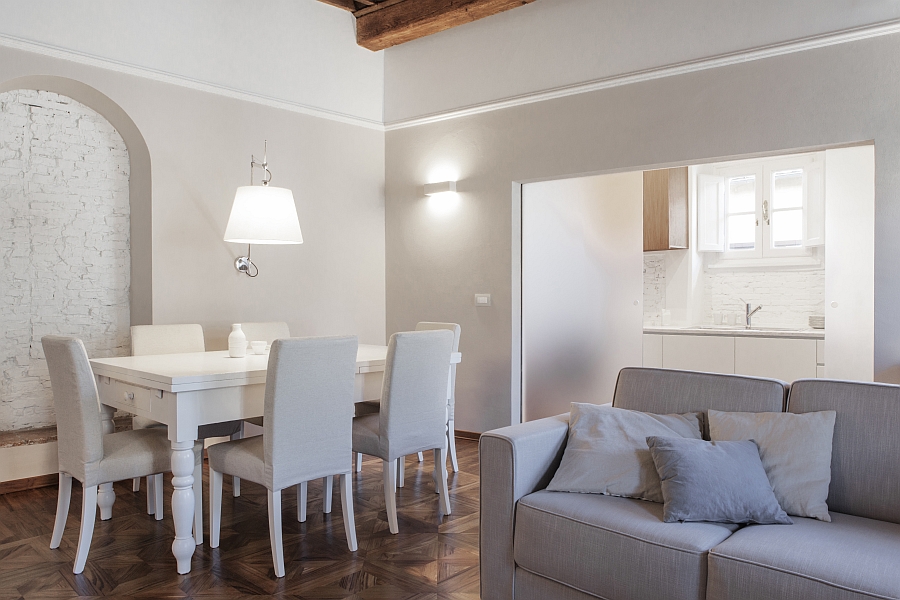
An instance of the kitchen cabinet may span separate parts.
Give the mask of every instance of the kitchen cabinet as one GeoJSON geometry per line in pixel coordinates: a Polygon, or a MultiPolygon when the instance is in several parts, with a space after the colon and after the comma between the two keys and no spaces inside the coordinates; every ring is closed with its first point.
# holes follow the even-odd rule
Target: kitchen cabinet
{"type": "Polygon", "coordinates": [[[721,373],[734,373],[735,367],[735,337],[680,335],[663,335],[662,345],[663,367],[670,369],[692,370],[721,373]]]}
{"type": "Polygon", "coordinates": [[[736,374],[774,378],[789,382],[804,378],[815,378],[817,374],[817,339],[792,339],[753,337],[735,338],[734,365],[736,374]]]}
{"type": "Polygon", "coordinates": [[[653,368],[663,368],[663,336],[655,334],[645,334],[643,337],[643,366],[653,368]]]}
{"type": "Polygon", "coordinates": [[[681,168],[663,169],[643,172],[643,248],[645,252],[688,248],[689,230],[688,167],[681,168]]]}

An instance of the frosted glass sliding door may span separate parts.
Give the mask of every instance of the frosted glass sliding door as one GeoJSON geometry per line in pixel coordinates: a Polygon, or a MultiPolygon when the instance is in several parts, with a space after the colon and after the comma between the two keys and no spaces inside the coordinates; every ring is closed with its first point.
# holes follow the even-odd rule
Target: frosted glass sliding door
{"type": "Polygon", "coordinates": [[[642,270],[643,266],[642,225],[642,172],[633,172],[527,184],[522,186],[522,306],[523,420],[532,420],[569,411],[570,402],[606,403],[611,401],[618,372],[624,366],[640,366],[642,361],[642,270]]]}
{"type": "Polygon", "coordinates": [[[874,189],[874,146],[864,146],[827,150],[825,154],[825,267],[825,374],[826,378],[874,381],[874,217],[875,200],[874,189]]]}

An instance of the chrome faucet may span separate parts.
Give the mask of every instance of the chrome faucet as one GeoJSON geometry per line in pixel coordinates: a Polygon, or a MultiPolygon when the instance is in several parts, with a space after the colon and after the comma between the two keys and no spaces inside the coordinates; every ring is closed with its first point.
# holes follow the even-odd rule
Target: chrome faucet
{"type": "Polygon", "coordinates": [[[752,325],[752,316],[758,311],[762,310],[763,306],[761,305],[757,306],[756,308],[751,310],[751,304],[742,300],[745,304],[745,329],[750,329],[752,325]]]}

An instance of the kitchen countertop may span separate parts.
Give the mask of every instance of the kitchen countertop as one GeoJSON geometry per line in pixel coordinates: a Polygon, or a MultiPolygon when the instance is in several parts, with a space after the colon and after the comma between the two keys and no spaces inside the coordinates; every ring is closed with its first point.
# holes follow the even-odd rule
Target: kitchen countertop
{"type": "Polygon", "coordinates": [[[643,334],[716,336],[731,337],[789,338],[800,339],[825,339],[825,329],[795,329],[756,327],[749,329],[737,326],[673,326],[644,326],[643,334]]]}

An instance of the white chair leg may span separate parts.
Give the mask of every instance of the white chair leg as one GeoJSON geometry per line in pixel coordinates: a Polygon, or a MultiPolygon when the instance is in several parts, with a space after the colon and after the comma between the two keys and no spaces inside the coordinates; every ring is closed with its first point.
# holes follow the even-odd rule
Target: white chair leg
{"type": "Polygon", "coordinates": [[[99,486],[97,503],[100,509],[100,517],[103,522],[112,518],[112,508],[115,502],[115,493],[112,483],[104,483],[99,486]]]}
{"type": "Polygon", "coordinates": [[[50,545],[51,550],[59,547],[64,531],[70,504],[72,481],[71,475],[60,472],[59,478],[58,501],[55,522],[50,545]]]}
{"type": "Polygon", "coordinates": [[[140,490],[141,478],[139,477],[135,477],[132,482],[133,486],[133,492],[139,492],[140,490]]]}
{"type": "Polygon", "coordinates": [[[397,471],[398,487],[402,488],[405,484],[405,456],[402,456],[397,459],[397,471]]]}
{"type": "Polygon", "coordinates": [[[448,420],[448,438],[450,458],[453,471],[457,472],[459,471],[455,441],[455,429],[454,420],[448,420]]]}
{"type": "Polygon", "coordinates": [[[363,454],[361,453],[357,453],[356,456],[356,471],[357,473],[361,472],[362,468],[363,454]]]}
{"type": "Polygon", "coordinates": [[[328,476],[323,479],[323,486],[324,490],[323,495],[323,514],[329,514],[332,512],[333,488],[333,476],[328,476]]]}
{"type": "Polygon", "coordinates": [[[301,482],[297,487],[298,522],[306,522],[307,516],[307,482],[301,482]]]}
{"type": "Polygon", "coordinates": [[[443,448],[437,449],[433,450],[435,466],[434,469],[434,477],[438,484],[438,491],[440,499],[440,504],[441,512],[445,515],[450,515],[451,511],[449,499],[449,493],[447,483],[447,472],[445,467],[447,450],[443,448]]]}
{"type": "Polygon", "coordinates": [[[395,535],[399,532],[396,503],[396,470],[397,464],[396,460],[385,461],[384,459],[382,465],[385,503],[390,532],[395,535]]]}
{"type": "Polygon", "coordinates": [[[418,462],[424,462],[424,457],[422,452],[418,452],[417,456],[418,458],[418,462]]]}
{"type": "Polygon", "coordinates": [[[203,534],[202,487],[202,462],[196,462],[194,470],[194,481],[193,486],[195,503],[194,510],[194,537],[197,545],[203,544],[203,534]]]}
{"type": "Polygon", "coordinates": [[[222,488],[223,478],[222,474],[211,469],[209,471],[209,492],[210,496],[209,500],[210,506],[210,548],[219,548],[221,517],[222,495],[222,488]]]}
{"type": "Polygon", "coordinates": [[[282,540],[281,503],[281,492],[268,490],[268,512],[270,541],[276,577],[280,578],[285,576],[282,540]]]}
{"type": "Polygon", "coordinates": [[[351,552],[357,551],[358,547],[355,526],[355,521],[353,505],[352,486],[351,476],[345,473],[340,475],[341,497],[342,512],[346,538],[347,536],[348,547],[351,552]]]}
{"type": "Polygon", "coordinates": [[[147,477],[147,514],[154,515],[156,514],[156,510],[155,501],[156,495],[154,489],[155,475],[151,475],[147,477]]]}
{"type": "MultiPolygon", "coordinates": [[[[232,481],[233,493],[233,497],[240,497],[241,493],[241,482],[239,477],[233,476],[232,481]]],[[[240,430],[230,436],[230,440],[243,439],[244,423],[241,421],[240,430]]]]}
{"type": "Polygon", "coordinates": [[[164,489],[163,478],[163,474],[161,473],[152,476],[153,485],[154,507],[155,520],[159,521],[163,519],[163,493],[164,489]]]}
{"type": "Polygon", "coordinates": [[[78,544],[74,566],[73,573],[78,574],[83,572],[90,547],[98,504],[98,486],[83,486],[83,500],[81,524],[78,544]]]}

